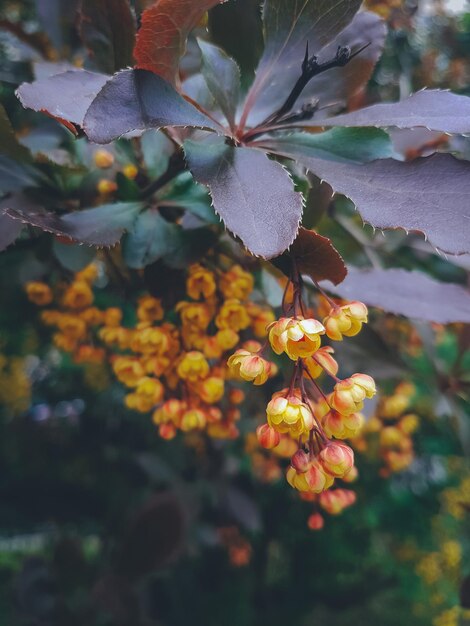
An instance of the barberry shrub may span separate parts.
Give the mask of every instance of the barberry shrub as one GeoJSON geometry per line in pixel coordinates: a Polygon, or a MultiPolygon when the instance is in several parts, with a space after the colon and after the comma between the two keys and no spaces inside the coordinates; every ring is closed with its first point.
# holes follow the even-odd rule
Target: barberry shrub
{"type": "Polygon", "coordinates": [[[322,1],[265,0],[262,12],[264,47],[253,77],[209,37],[203,19],[221,0],[156,0],[139,15],[127,0],[82,0],[78,5],[78,31],[81,41],[75,61],[85,59],[85,68],[48,66],[34,81],[21,84],[16,93],[23,107],[55,121],[61,133],[60,149],[43,152],[33,141],[19,141],[4,111],[0,111],[2,142],[0,161],[0,248],[33,239],[45,232],[53,234],[53,254],[69,274],[26,283],[28,299],[44,309],[41,320],[54,330],[53,343],[79,363],[110,363],[116,379],[126,388],[124,402],[130,410],[150,414],[162,438],[171,440],[179,433],[205,433],[215,439],[236,439],[244,393],[240,382],[275,386],[256,436],[260,446],[290,460],[286,481],[315,507],[308,521],[313,531],[324,527],[319,509],[335,515],[353,503],[355,494],[336,482],[351,483],[357,476],[353,449],[343,440],[365,447],[368,431],[378,433],[385,475],[408,466],[413,458],[410,434],[417,427],[413,415],[398,414],[396,424],[385,426],[363,416],[364,403],[376,394],[375,382],[367,372],[350,371],[341,379],[333,345],[358,335],[368,320],[368,304],[402,316],[440,323],[470,322],[470,296],[464,286],[440,283],[422,273],[382,264],[364,248],[373,265],[370,269],[348,268],[331,239],[312,230],[327,213],[334,196],[349,199],[365,222],[376,228],[423,234],[433,250],[455,256],[470,253],[470,232],[467,227],[470,169],[468,161],[440,151],[427,157],[403,158],[389,135],[397,130],[423,128],[450,136],[470,133],[470,99],[447,91],[424,89],[399,102],[353,107],[372,75],[386,41],[386,25],[378,15],[361,8],[361,0],[322,1]],[[95,306],[95,291],[103,277],[100,272],[119,282],[131,309],[95,306]]]}

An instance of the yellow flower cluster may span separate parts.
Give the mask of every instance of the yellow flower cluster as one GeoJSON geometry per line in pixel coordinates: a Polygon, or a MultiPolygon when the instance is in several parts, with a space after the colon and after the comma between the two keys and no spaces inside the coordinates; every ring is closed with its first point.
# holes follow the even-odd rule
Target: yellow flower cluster
{"type": "MultiPolygon", "coordinates": [[[[330,300],[323,322],[306,314],[307,308],[302,299],[301,277],[286,286],[283,304],[283,316],[268,326],[268,339],[273,352],[278,355],[284,354],[295,364],[289,387],[274,393],[266,408],[267,422],[257,429],[258,441],[262,447],[276,451],[286,437],[295,442],[290,451],[291,463],[287,473],[287,482],[299,492],[311,496],[328,493],[323,499],[324,510],[334,514],[341,511],[352,503],[350,496],[341,490],[328,491],[337,479],[352,481],[357,476],[352,449],[340,440],[357,436],[364,424],[364,419],[360,412],[366,399],[372,398],[376,392],[375,383],[369,375],[357,373],[345,379],[337,378],[338,367],[332,346],[322,344],[322,336],[334,341],[357,335],[368,318],[367,306],[359,302],[339,304],[330,300]],[[332,393],[326,395],[315,380],[324,373],[333,378],[335,383],[332,393]],[[292,300],[291,305],[287,301],[290,296],[292,300]]],[[[269,364],[257,349],[256,353],[239,350],[228,359],[228,366],[232,372],[257,385],[263,384],[269,376],[269,364]]],[[[309,527],[321,528],[323,524],[316,518],[309,520],[309,527]]]]}
{"type": "Polygon", "coordinates": [[[25,369],[25,363],[23,359],[18,357],[10,357],[0,354],[0,405],[6,410],[9,415],[16,415],[27,410],[31,403],[31,384],[25,369]]]}
{"type": "Polygon", "coordinates": [[[187,272],[186,290],[187,298],[176,305],[175,313],[164,311],[161,301],[146,293],[137,300],[134,325],[123,325],[123,311],[114,307],[102,310],[94,306],[93,284],[96,278],[96,268],[92,265],[76,275],[71,284],[58,286],[54,290],[42,283],[26,284],[26,292],[30,300],[43,307],[55,300],[57,308],[43,310],[42,321],[56,330],[53,339],[57,347],[72,354],[77,363],[99,364],[109,361],[116,377],[129,390],[124,400],[129,409],[144,413],[152,412],[154,422],[163,438],[172,439],[179,429],[184,432],[205,430],[210,436],[217,438],[235,438],[238,433],[236,423],[241,415],[238,406],[243,400],[243,392],[237,386],[237,381],[250,380],[260,385],[277,372],[276,366],[261,357],[262,346],[257,340],[267,336],[267,326],[275,319],[272,310],[249,300],[254,284],[253,276],[237,264],[225,271],[209,269],[202,265],[192,265],[187,272]],[[232,359],[232,367],[227,367],[227,351],[238,348],[232,359]]]}
{"type": "Polygon", "coordinates": [[[359,451],[365,451],[371,444],[373,449],[378,449],[379,455],[383,461],[384,465],[380,472],[383,477],[388,477],[392,474],[400,472],[409,467],[415,458],[414,447],[412,436],[419,427],[419,417],[411,411],[413,398],[416,392],[414,385],[408,382],[402,382],[397,387],[392,395],[381,397],[374,415],[366,422],[361,436],[353,439],[354,446],[359,451]]]}

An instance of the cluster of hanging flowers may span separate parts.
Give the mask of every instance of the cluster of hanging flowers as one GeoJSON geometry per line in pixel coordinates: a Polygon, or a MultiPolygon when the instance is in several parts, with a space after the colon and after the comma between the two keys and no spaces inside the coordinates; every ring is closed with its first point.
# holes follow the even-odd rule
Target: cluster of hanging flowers
{"type": "Polygon", "coordinates": [[[265,353],[269,349],[292,365],[290,378],[284,389],[273,393],[266,410],[266,423],[260,425],[256,432],[259,445],[283,459],[290,458],[286,481],[314,508],[308,522],[311,529],[319,529],[324,525],[319,510],[336,515],[355,502],[355,494],[344,486],[357,478],[353,449],[344,440],[359,438],[365,421],[361,412],[365,400],[377,393],[371,376],[357,373],[343,379],[337,376],[339,368],[331,342],[358,335],[368,316],[367,306],[359,302],[337,303],[324,294],[321,300],[324,311],[322,322],[305,306],[301,275],[287,282],[282,305],[282,316],[277,320],[272,309],[253,300],[254,276],[239,265],[210,266],[195,264],[186,273],[186,297],[166,312],[160,300],[145,292],[137,298],[133,319],[124,321],[123,311],[119,307],[99,308],[95,305],[96,264],[77,273],[71,282],[51,286],[38,282],[27,283],[26,290],[29,300],[44,308],[41,320],[54,329],[53,340],[57,347],[71,354],[76,363],[101,364],[109,362],[116,378],[126,388],[125,403],[132,410],[151,414],[161,438],[172,439],[180,432],[205,432],[212,438],[233,439],[239,435],[238,424],[245,395],[241,385],[248,381],[259,388],[278,374],[278,366],[265,353]],[[317,381],[322,375],[332,382],[326,392],[317,381]]]}
{"type": "MultiPolygon", "coordinates": [[[[93,286],[97,277],[97,267],[92,265],[75,275],[72,282],[51,287],[41,281],[26,284],[26,292],[30,300],[40,306],[57,305],[42,311],[42,321],[55,329],[53,340],[57,347],[72,354],[74,361],[81,364],[109,362],[116,377],[127,390],[125,401],[128,408],[143,413],[150,413],[161,437],[172,440],[178,432],[204,431],[213,438],[232,439],[238,436],[237,422],[240,418],[240,405],[244,399],[244,393],[227,366],[227,357],[234,348],[247,357],[261,348],[259,341],[266,338],[267,327],[275,318],[272,310],[249,299],[254,287],[254,276],[237,265],[223,269],[194,265],[189,268],[186,279],[186,298],[166,312],[160,300],[145,292],[138,298],[135,310],[135,319],[128,325],[123,324],[123,311],[116,307],[100,309],[94,305],[95,296],[93,286]]],[[[242,377],[251,376],[255,384],[261,384],[277,373],[277,366],[262,359],[260,370],[255,356],[252,363],[248,357],[239,369],[242,377]]]]}
{"type": "Polygon", "coordinates": [[[336,342],[357,335],[368,318],[367,306],[357,301],[341,305],[326,297],[329,307],[322,322],[315,318],[303,302],[303,288],[301,276],[294,271],[294,278],[287,286],[283,302],[283,317],[268,325],[268,342],[263,350],[238,350],[227,360],[232,373],[256,384],[263,384],[269,375],[271,364],[263,355],[268,344],[277,355],[285,354],[293,364],[289,385],[273,395],[266,408],[266,422],[258,427],[257,435],[260,445],[268,449],[275,449],[286,436],[296,442],[286,477],[289,484],[300,493],[303,499],[313,502],[316,508],[309,519],[310,529],[321,529],[323,520],[318,508],[336,515],[355,502],[355,493],[343,488],[332,489],[336,481],[351,482],[357,477],[353,449],[343,441],[358,436],[365,422],[362,412],[365,400],[374,396],[376,392],[374,380],[366,374],[356,373],[344,379],[337,378],[339,367],[334,357],[334,349],[329,345],[321,345],[324,337],[336,342]],[[333,388],[327,394],[317,380],[323,373],[332,380],[333,388]]]}

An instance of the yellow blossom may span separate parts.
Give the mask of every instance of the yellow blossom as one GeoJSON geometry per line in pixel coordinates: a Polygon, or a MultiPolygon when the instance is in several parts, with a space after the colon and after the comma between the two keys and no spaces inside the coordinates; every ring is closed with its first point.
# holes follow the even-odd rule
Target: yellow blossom
{"type": "Polygon", "coordinates": [[[230,329],[237,332],[246,329],[250,324],[250,318],[245,306],[236,299],[230,299],[225,301],[220,309],[215,321],[216,325],[219,329],[230,329]]]}
{"type": "Polygon", "coordinates": [[[336,341],[341,341],[344,336],[351,337],[357,335],[361,330],[363,324],[367,322],[368,316],[368,311],[366,305],[357,301],[352,301],[345,305],[341,306],[336,306],[331,309],[329,315],[324,319],[323,323],[325,327],[326,333],[329,338],[336,341]]]}
{"type": "Polygon", "coordinates": [[[52,291],[48,285],[44,283],[35,281],[32,281],[27,283],[25,287],[27,296],[30,301],[39,306],[45,306],[51,303],[53,299],[53,295],[52,291]]]}
{"type": "Polygon", "coordinates": [[[311,356],[320,348],[321,342],[321,336],[325,331],[323,325],[318,321],[314,319],[292,318],[280,318],[279,320],[271,324],[269,328],[269,340],[273,349],[276,354],[280,354],[284,352],[293,360],[300,358],[305,358],[311,356]]]}
{"type": "Polygon", "coordinates": [[[203,354],[197,351],[192,351],[184,354],[184,355],[178,365],[177,370],[178,375],[181,379],[190,381],[191,382],[195,382],[207,377],[209,373],[209,365],[203,354]]]}
{"type": "Polygon", "coordinates": [[[252,274],[244,270],[238,265],[234,265],[231,269],[223,274],[220,280],[220,290],[226,299],[246,300],[252,291],[254,284],[254,278],[252,274]]]}
{"type": "Polygon", "coordinates": [[[213,273],[200,265],[197,264],[190,267],[186,285],[187,294],[194,300],[198,300],[202,298],[207,299],[211,297],[216,292],[216,283],[213,273]]]}

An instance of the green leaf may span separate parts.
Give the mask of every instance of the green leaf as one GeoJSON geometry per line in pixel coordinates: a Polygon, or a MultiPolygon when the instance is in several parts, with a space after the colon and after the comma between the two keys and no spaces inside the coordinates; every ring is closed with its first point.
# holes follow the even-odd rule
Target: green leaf
{"type": "Polygon", "coordinates": [[[77,272],[81,270],[91,263],[95,256],[95,250],[91,247],[84,245],[80,245],[72,243],[64,243],[56,239],[54,239],[52,246],[54,255],[63,267],[73,272],[77,272]]]}
{"type": "Polygon", "coordinates": [[[174,151],[174,146],[171,141],[167,138],[163,132],[151,129],[145,132],[141,138],[141,147],[144,160],[148,175],[154,178],[157,178],[164,174],[168,167],[170,157],[174,151]]]}
{"type": "Polygon", "coordinates": [[[259,146],[279,155],[288,155],[295,153],[301,161],[302,156],[312,157],[343,162],[368,162],[376,159],[394,157],[394,152],[392,143],[387,133],[383,130],[371,128],[336,128],[317,134],[297,132],[259,141],[259,146]]]}
{"type": "Polygon", "coordinates": [[[302,213],[303,202],[301,194],[295,192],[289,175],[280,164],[269,160],[262,152],[248,148],[237,148],[226,144],[222,138],[211,139],[210,143],[187,141],[184,146],[189,167],[196,180],[209,188],[215,210],[221,216],[229,230],[241,239],[243,243],[253,254],[267,258],[277,256],[290,246],[296,236],[302,213]]]}
{"type": "Polygon", "coordinates": [[[165,256],[165,263],[172,268],[181,269],[187,268],[190,264],[200,260],[216,242],[218,238],[216,233],[207,228],[198,228],[189,230],[179,229],[179,242],[178,247],[169,254],[165,256]]]}
{"type": "Polygon", "coordinates": [[[7,208],[6,213],[11,217],[57,235],[69,237],[71,240],[97,246],[111,246],[117,243],[125,231],[131,228],[136,218],[145,205],[141,203],[118,203],[110,204],[75,212],[61,216],[44,210],[31,203],[25,202],[22,208],[7,208]]]}
{"type": "Polygon", "coordinates": [[[181,230],[179,226],[169,222],[162,217],[157,209],[150,209],[140,214],[132,228],[129,232],[124,241],[123,250],[125,260],[129,267],[136,269],[141,269],[161,258],[177,250],[180,242],[179,231],[181,230]]]}
{"type": "Polygon", "coordinates": [[[172,189],[165,195],[161,197],[160,204],[166,206],[174,206],[182,208],[210,224],[219,224],[220,220],[216,214],[211,204],[210,196],[205,187],[196,183],[188,171],[178,177],[172,189]]]}
{"type": "Polygon", "coordinates": [[[3,106],[0,103],[0,154],[16,161],[31,162],[32,158],[29,150],[20,144],[17,139],[14,131],[9,119],[3,106]]]}
{"type": "Polygon", "coordinates": [[[95,65],[101,71],[108,74],[112,74],[119,70],[133,65],[133,50],[135,35],[135,21],[128,0],[82,0],[79,12],[80,23],[79,27],[82,40],[90,52],[95,65]]]}
{"type": "Polygon", "coordinates": [[[198,42],[202,55],[202,73],[207,83],[209,90],[231,126],[234,126],[235,118],[240,92],[240,71],[234,60],[228,57],[220,48],[198,38],[198,42]]]}

